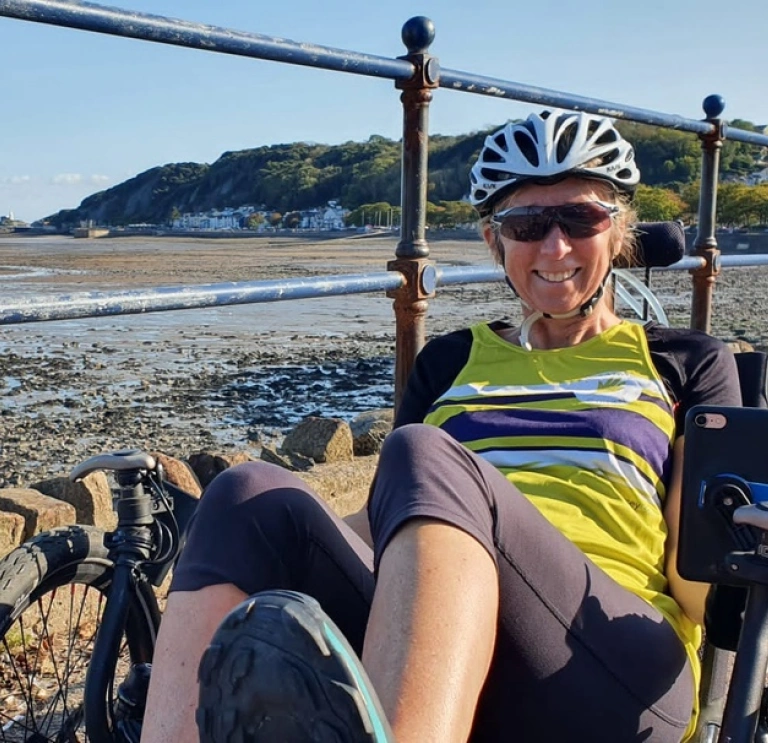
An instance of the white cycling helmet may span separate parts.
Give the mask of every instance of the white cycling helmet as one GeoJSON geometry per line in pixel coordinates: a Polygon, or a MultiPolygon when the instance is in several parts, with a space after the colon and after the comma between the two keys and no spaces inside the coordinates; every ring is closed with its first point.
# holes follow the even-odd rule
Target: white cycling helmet
{"type": "Polygon", "coordinates": [[[569,175],[578,175],[607,181],[621,191],[631,194],[639,181],[640,174],[635,162],[633,147],[620,135],[609,118],[581,112],[544,111],[540,114],[532,114],[523,122],[509,124],[486,138],[478,159],[470,173],[471,188],[470,201],[482,217],[489,214],[498,199],[526,181],[553,182],[569,175]]]}

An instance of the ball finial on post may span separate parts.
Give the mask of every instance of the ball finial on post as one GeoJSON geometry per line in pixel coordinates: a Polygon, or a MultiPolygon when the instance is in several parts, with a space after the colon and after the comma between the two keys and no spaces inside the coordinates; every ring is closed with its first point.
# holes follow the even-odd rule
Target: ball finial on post
{"type": "Polygon", "coordinates": [[[725,101],[723,97],[717,94],[713,94],[706,97],[703,102],[702,107],[708,119],[716,119],[720,117],[725,107],[725,101]]]}
{"type": "Polygon", "coordinates": [[[431,19],[424,16],[416,16],[408,20],[403,26],[401,36],[403,42],[407,49],[409,54],[423,54],[427,52],[429,47],[434,40],[435,34],[435,26],[431,19]]]}

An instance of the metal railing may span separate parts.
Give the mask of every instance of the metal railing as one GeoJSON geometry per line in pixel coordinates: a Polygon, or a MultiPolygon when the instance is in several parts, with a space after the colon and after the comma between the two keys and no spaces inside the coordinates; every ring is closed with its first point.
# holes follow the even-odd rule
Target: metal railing
{"type": "Polygon", "coordinates": [[[387,264],[388,272],[351,276],[336,276],[269,282],[248,282],[136,291],[86,293],[18,302],[13,306],[0,307],[0,324],[143,312],[382,291],[394,299],[396,330],[395,403],[399,400],[412,364],[424,341],[427,306],[439,283],[466,283],[501,280],[497,269],[439,269],[430,261],[426,232],[428,129],[429,105],[437,88],[588,112],[693,133],[702,141],[702,166],[697,235],[692,256],[671,267],[692,271],[691,327],[710,331],[713,285],[721,266],[763,264],[760,256],[720,256],[714,232],[720,149],[725,139],[768,147],[767,135],[727,127],[721,118],[725,103],[718,95],[708,96],[703,103],[705,120],[697,120],[508,81],[440,68],[437,58],[428,53],[436,32],[431,20],[415,16],[404,24],[401,37],[408,53],[395,59],[293,41],[71,0],[0,0],[0,16],[191,48],[393,80],[401,93],[403,116],[401,229],[394,259],[387,264]]]}

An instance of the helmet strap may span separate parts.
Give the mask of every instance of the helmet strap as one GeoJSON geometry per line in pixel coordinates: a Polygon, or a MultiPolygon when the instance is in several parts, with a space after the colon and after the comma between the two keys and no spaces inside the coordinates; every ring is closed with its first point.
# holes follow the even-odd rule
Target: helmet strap
{"type": "Polygon", "coordinates": [[[560,314],[546,313],[535,309],[522,299],[509,278],[505,276],[506,283],[525,308],[531,310],[531,314],[526,317],[521,325],[519,343],[524,349],[529,351],[533,350],[529,337],[531,328],[540,318],[555,319],[568,319],[578,316],[587,317],[592,314],[596,305],[604,295],[606,285],[612,273],[612,268],[609,268],[599,286],[592,297],[579,307],[567,313],[560,314]]]}

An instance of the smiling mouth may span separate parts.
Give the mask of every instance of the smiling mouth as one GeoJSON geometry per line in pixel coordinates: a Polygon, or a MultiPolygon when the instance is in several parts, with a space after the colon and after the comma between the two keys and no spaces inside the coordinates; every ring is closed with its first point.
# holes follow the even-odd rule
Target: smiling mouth
{"type": "Polygon", "coordinates": [[[573,269],[567,272],[551,272],[533,271],[540,278],[549,283],[562,283],[574,277],[577,273],[579,269],[573,269]]]}

